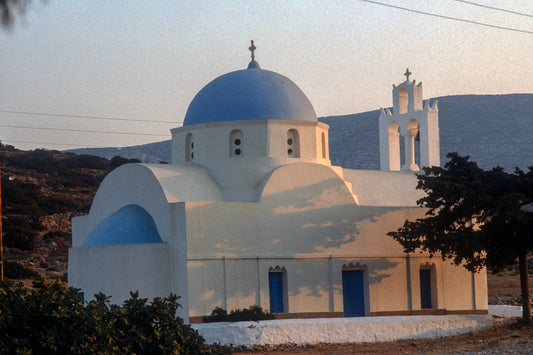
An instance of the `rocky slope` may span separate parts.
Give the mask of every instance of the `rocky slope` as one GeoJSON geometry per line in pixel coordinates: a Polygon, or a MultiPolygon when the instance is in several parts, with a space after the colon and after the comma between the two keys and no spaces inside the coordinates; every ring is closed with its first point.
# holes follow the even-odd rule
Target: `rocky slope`
{"type": "Polygon", "coordinates": [[[99,157],[43,150],[21,151],[9,146],[0,145],[1,162],[2,214],[4,257],[4,276],[12,280],[24,280],[28,283],[39,278],[50,280],[56,279],[67,280],[67,265],[68,249],[71,244],[71,226],[70,219],[74,216],[87,214],[96,190],[107,173],[112,169],[130,161],[122,158],[115,158],[110,161],[99,157]]]}

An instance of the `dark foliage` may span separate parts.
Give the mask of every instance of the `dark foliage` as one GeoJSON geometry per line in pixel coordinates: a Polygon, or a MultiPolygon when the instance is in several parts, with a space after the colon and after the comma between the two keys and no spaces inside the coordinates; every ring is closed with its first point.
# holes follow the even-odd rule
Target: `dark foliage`
{"type": "Polygon", "coordinates": [[[263,310],[261,306],[253,305],[246,309],[239,309],[233,310],[228,314],[226,310],[219,307],[216,307],[209,316],[204,316],[202,320],[204,323],[219,322],[226,322],[249,321],[256,321],[273,319],[275,318],[274,314],[263,310]]]}
{"type": "Polygon", "coordinates": [[[58,239],[66,241],[69,241],[71,238],[71,234],[67,232],[59,230],[54,230],[47,233],[42,237],[43,241],[48,241],[58,239]]]}
{"type": "Polygon", "coordinates": [[[33,291],[20,284],[14,287],[5,282],[0,282],[0,354],[85,354],[89,353],[112,354],[231,354],[228,348],[218,346],[210,348],[204,344],[204,340],[198,333],[174,314],[179,306],[177,297],[172,295],[166,298],[156,298],[149,304],[146,299],[139,298],[137,293],[132,293],[130,299],[125,301],[122,306],[109,305],[109,298],[102,294],[95,295],[96,299],[84,306],[81,294],[75,289],[64,289],[59,282],[49,284],[40,282],[33,291]]]}
{"type": "Polygon", "coordinates": [[[37,234],[36,230],[40,230],[41,226],[38,218],[31,218],[20,216],[10,216],[3,219],[2,229],[3,227],[3,240],[4,246],[16,248],[23,250],[33,250],[37,234]]]}
{"type": "MultiPolygon", "coordinates": [[[[6,151],[10,152],[19,151],[12,145],[4,144],[0,142],[0,150],[2,151],[6,151]]],[[[0,0],[1,1],[3,0],[0,0]]]]}
{"type": "Polygon", "coordinates": [[[72,169],[87,169],[108,171],[126,163],[140,163],[139,159],[128,159],[116,156],[109,160],[98,156],[82,154],[78,155],[71,153],[62,153],[58,151],[42,149],[36,149],[32,151],[28,151],[18,154],[11,154],[6,156],[6,165],[23,169],[30,169],[42,173],[53,173],[59,176],[63,176],[68,173],[73,174],[72,169]]]}
{"type": "Polygon", "coordinates": [[[35,215],[40,215],[40,210],[38,203],[41,198],[41,189],[35,184],[18,180],[10,180],[7,175],[3,174],[1,183],[2,185],[2,210],[3,214],[35,215]]]}
{"type": "Polygon", "coordinates": [[[10,28],[13,23],[15,18],[15,14],[20,14],[25,12],[27,6],[31,0],[0,0],[0,22],[2,26],[6,28],[10,28]]]}
{"type": "Polygon", "coordinates": [[[450,160],[444,168],[436,167],[424,168],[423,173],[418,175],[418,189],[423,189],[427,194],[416,203],[428,209],[426,217],[415,221],[406,221],[398,231],[388,234],[401,243],[405,251],[411,253],[418,249],[427,251],[432,255],[439,253],[445,259],[451,258],[455,264],[463,263],[468,270],[476,271],[488,264],[496,271],[515,262],[518,256],[528,250],[533,250],[533,240],[529,232],[533,226],[532,215],[521,210],[522,205],[533,200],[533,194],[526,189],[533,184],[533,169],[527,174],[518,170],[515,174],[506,173],[500,167],[487,171],[479,168],[475,162],[471,162],[468,157],[462,157],[455,153],[449,153],[450,160]]]}
{"type": "Polygon", "coordinates": [[[113,156],[115,157],[111,158],[110,163],[111,168],[115,168],[120,166],[124,164],[131,163],[140,163],[142,162],[138,159],[129,159],[118,156],[113,156]]]}
{"type": "Polygon", "coordinates": [[[406,221],[401,228],[388,234],[401,243],[406,253],[411,253],[419,249],[427,252],[432,256],[438,253],[445,259],[450,259],[457,265],[462,264],[470,271],[477,271],[488,265],[495,272],[514,264],[519,259],[523,301],[524,319],[527,323],[531,318],[529,307],[529,290],[527,284],[527,254],[533,250],[533,214],[523,210],[524,205],[533,202],[533,167],[526,173],[518,169],[511,175],[499,167],[486,171],[480,168],[467,157],[462,157],[455,153],[448,153],[449,160],[444,168],[438,167],[424,168],[423,173],[418,175],[418,188],[423,190],[427,194],[416,203],[422,207],[427,208],[426,217],[411,221],[406,221]]]}
{"type": "Polygon", "coordinates": [[[24,266],[17,262],[4,261],[4,277],[14,280],[23,279],[39,279],[41,278],[39,274],[32,270],[24,267],[24,266]]]}
{"type": "Polygon", "coordinates": [[[54,159],[54,151],[47,150],[43,149],[37,149],[35,150],[26,152],[26,154],[19,155],[15,155],[7,156],[6,161],[6,165],[15,167],[23,169],[32,169],[39,172],[46,173],[59,169],[62,164],[62,162],[57,159],[54,159]]]}

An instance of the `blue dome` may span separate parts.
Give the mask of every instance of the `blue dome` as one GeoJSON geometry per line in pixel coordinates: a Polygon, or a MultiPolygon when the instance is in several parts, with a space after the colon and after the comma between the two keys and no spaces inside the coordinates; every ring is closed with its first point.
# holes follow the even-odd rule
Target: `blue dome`
{"type": "Polygon", "coordinates": [[[127,205],[112,214],[108,217],[92,230],[82,245],[83,247],[112,245],[154,243],[161,243],[162,241],[154,221],[148,212],[142,207],[135,205],[127,205]]]}
{"type": "Polygon", "coordinates": [[[232,72],[221,76],[212,81],[199,91],[190,104],[184,119],[183,127],[202,123],[247,120],[257,120],[270,119],[308,121],[317,121],[316,113],[310,101],[300,89],[289,79],[272,71],[262,70],[257,62],[252,61],[247,69],[232,72]]]}

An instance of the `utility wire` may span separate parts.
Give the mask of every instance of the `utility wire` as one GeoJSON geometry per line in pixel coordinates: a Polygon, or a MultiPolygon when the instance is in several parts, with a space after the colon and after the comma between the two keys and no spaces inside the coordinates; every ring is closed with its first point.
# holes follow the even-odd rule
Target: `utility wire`
{"type": "Polygon", "coordinates": [[[78,115],[58,114],[42,113],[22,111],[0,110],[0,112],[5,113],[19,114],[26,115],[46,116],[57,117],[82,118],[94,119],[103,120],[123,121],[136,122],[161,123],[173,123],[171,124],[181,123],[178,121],[159,121],[139,119],[130,119],[118,118],[108,117],[90,116],[78,115]]]}
{"type": "Polygon", "coordinates": [[[473,24],[493,28],[517,32],[529,34],[533,34],[533,31],[524,30],[502,26],[495,25],[476,21],[464,19],[443,15],[425,12],[423,11],[398,6],[371,0],[359,0],[361,1],[388,7],[402,10],[415,13],[446,19],[451,20],[473,24]]]}
{"type": "Polygon", "coordinates": [[[533,15],[528,14],[506,9],[490,6],[477,3],[469,1],[461,0],[455,0],[455,1],[464,3],[484,8],[500,11],[522,16],[533,18],[533,15]]]}
{"type": "Polygon", "coordinates": [[[77,129],[59,128],[37,127],[22,126],[14,125],[5,125],[1,124],[0,127],[28,129],[44,130],[51,131],[57,131],[80,132],[94,133],[109,134],[114,134],[131,135],[154,136],[167,137],[170,135],[166,134],[142,133],[125,132],[109,131],[103,131],[89,130],[77,129]]]}
{"type": "Polygon", "coordinates": [[[3,145],[4,144],[8,144],[12,142],[15,143],[39,144],[46,145],[50,145],[69,146],[79,148],[110,148],[108,147],[104,147],[95,145],[81,144],[56,143],[54,142],[40,142],[34,141],[18,140],[8,139],[6,140],[2,140],[3,145]]]}

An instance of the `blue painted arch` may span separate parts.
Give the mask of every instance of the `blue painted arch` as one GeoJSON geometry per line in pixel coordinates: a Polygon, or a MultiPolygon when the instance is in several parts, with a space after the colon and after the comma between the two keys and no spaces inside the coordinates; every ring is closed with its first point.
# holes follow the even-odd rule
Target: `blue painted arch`
{"type": "Polygon", "coordinates": [[[137,205],[128,205],[121,208],[109,216],[91,231],[82,245],[84,247],[112,245],[136,244],[151,243],[161,243],[162,241],[154,221],[150,214],[143,208],[137,205]]]}

